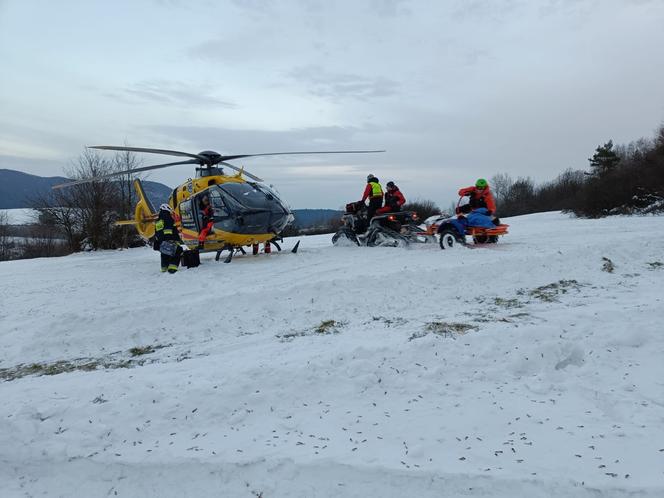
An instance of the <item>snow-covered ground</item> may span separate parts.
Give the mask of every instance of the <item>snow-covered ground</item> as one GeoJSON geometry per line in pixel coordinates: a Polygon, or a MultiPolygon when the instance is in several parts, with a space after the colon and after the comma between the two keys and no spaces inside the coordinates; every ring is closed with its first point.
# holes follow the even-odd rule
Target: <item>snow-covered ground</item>
{"type": "Polygon", "coordinates": [[[331,247],[328,236],[302,238],[300,252],[238,257],[228,266],[204,254],[202,266],[172,275],[159,273],[158,255],[149,248],[0,263],[0,448],[0,496],[36,496],[411,497],[583,497],[664,496],[664,217],[618,217],[580,221],[555,212],[510,219],[511,233],[494,247],[445,250],[424,244],[410,249],[331,247]]]}

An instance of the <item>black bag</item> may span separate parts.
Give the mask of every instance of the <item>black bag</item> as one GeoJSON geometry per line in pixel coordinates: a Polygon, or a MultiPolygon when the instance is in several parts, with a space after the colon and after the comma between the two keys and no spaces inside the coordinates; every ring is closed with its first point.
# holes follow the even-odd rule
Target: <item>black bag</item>
{"type": "Polygon", "coordinates": [[[182,254],[181,259],[181,263],[183,267],[191,268],[199,266],[200,262],[200,256],[198,250],[192,249],[194,250],[185,250],[182,254]]]}
{"type": "Polygon", "coordinates": [[[166,240],[161,242],[159,246],[159,251],[163,254],[171,257],[175,256],[177,252],[178,246],[177,244],[171,241],[166,240]]]}

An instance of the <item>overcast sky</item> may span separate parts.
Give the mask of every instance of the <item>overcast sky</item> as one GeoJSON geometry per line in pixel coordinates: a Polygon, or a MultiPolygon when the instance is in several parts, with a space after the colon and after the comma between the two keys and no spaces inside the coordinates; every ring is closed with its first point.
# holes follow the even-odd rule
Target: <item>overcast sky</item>
{"type": "MultiPolygon", "coordinates": [[[[568,167],[585,168],[595,146],[611,138],[621,144],[653,133],[664,120],[664,0],[392,0],[76,1],[0,0],[0,166],[46,176],[58,176],[86,145],[103,144],[176,149],[193,152],[209,149],[231,154],[299,150],[387,149],[386,154],[247,159],[236,162],[275,185],[293,207],[338,207],[361,196],[367,173],[398,183],[408,198],[431,198],[446,208],[458,188],[499,172],[547,181],[568,167]]],[[[194,173],[188,165],[152,172],[148,178],[174,187],[194,173]]],[[[163,156],[144,156],[144,165],[178,160],[163,156]]]]}

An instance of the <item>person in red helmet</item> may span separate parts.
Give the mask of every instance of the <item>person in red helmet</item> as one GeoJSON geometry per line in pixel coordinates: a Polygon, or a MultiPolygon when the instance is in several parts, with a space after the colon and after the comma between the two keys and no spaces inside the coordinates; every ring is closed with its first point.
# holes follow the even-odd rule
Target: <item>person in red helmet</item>
{"type": "Polygon", "coordinates": [[[391,212],[396,212],[400,211],[402,206],[407,202],[405,198],[399,189],[392,181],[391,181],[386,184],[387,189],[384,200],[385,206],[381,208],[376,211],[377,214],[381,214],[391,212]]]}
{"type": "Polygon", "coordinates": [[[369,203],[367,211],[367,219],[370,220],[375,215],[376,211],[382,207],[383,201],[383,191],[378,179],[372,174],[367,175],[367,183],[361,201],[363,204],[369,198],[369,203]]]}
{"type": "Polygon", "coordinates": [[[481,178],[476,181],[474,186],[463,188],[458,191],[459,197],[469,196],[470,200],[469,203],[471,208],[475,209],[480,208],[486,208],[488,216],[495,216],[496,208],[495,200],[486,179],[481,178]]]}

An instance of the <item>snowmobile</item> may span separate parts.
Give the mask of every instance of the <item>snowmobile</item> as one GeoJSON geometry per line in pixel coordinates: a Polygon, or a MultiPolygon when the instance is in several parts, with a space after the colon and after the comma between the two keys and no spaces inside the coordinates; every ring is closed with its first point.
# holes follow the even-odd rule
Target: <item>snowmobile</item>
{"type": "Polygon", "coordinates": [[[475,226],[471,226],[464,222],[464,218],[471,210],[469,205],[460,206],[461,198],[455,210],[457,215],[452,217],[446,215],[436,216],[425,219],[426,233],[431,236],[438,233],[439,239],[439,244],[442,250],[451,248],[456,244],[466,245],[466,236],[472,237],[473,243],[477,245],[498,243],[499,237],[508,233],[509,225],[500,223],[498,219],[494,219],[494,223],[495,227],[491,228],[475,226]]]}
{"type": "Polygon", "coordinates": [[[392,247],[404,247],[413,242],[422,242],[435,240],[420,227],[416,223],[418,218],[416,213],[411,211],[403,211],[379,214],[368,220],[367,206],[361,201],[348,203],[341,219],[342,225],[332,238],[332,244],[337,245],[365,245],[371,247],[381,246],[392,247]]]}

